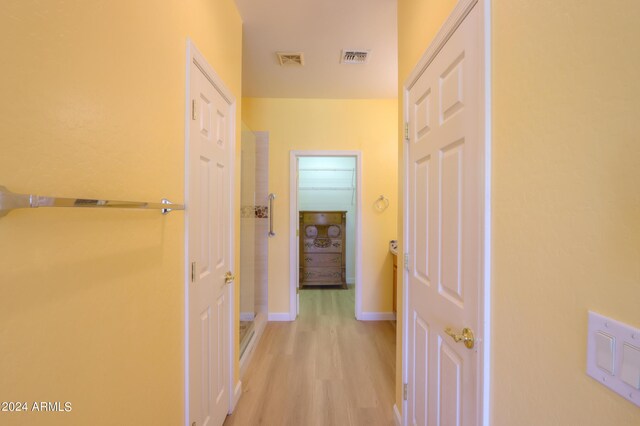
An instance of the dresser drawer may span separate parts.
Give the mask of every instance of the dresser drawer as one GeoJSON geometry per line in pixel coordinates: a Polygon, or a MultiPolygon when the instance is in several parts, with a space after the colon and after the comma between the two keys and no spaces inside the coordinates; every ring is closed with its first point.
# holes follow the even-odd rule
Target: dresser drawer
{"type": "Polygon", "coordinates": [[[301,214],[303,224],[325,225],[330,224],[343,224],[343,212],[316,212],[310,213],[304,212],[306,213],[301,214]]]}
{"type": "Polygon", "coordinates": [[[342,254],[339,253],[335,254],[330,253],[326,254],[318,253],[305,253],[301,261],[302,266],[307,267],[325,267],[323,266],[332,267],[342,267],[342,254]]]}
{"type": "Polygon", "coordinates": [[[341,253],[343,250],[343,243],[341,239],[319,238],[311,239],[313,238],[306,238],[303,242],[303,251],[307,253],[341,253]]]}
{"type": "Polygon", "coordinates": [[[302,267],[300,273],[300,278],[302,283],[306,285],[311,285],[315,284],[322,285],[341,284],[344,282],[343,273],[343,268],[337,267],[324,267],[320,268],[316,267],[302,267]]]}

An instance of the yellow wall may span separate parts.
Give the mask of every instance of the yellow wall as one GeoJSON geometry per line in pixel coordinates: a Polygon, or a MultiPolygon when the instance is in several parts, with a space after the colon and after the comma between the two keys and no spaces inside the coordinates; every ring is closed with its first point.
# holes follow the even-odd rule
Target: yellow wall
{"type": "MultiPolygon", "coordinates": [[[[493,363],[492,426],[560,425],[639,425],[640,410],[585,375],[587,311],[592,309],[640,328],[640,197],[640,145],[637,141],[640,86],[636,75],[640,66],[640,28],[636,23],[640,13],[640,4],[632,0],[617,2],[615,7],[605,2],[533,2],[526,0],[493,0],[493,98],[494,102],[493,175],[493,363]]],[[[400,80],[401,84],[435,33],[415,24],[421,22],[436,22],[451,1],[430,5],[425,2],[399,0],[400,80]]]]}
{"type": "MultiPolygon", "coordinates": [[[[17,192],[140,200],[184,200],[184,128],[186,37],[191,37],[238,99],[238,118],[241,92],[241,21],[232,0],[208,1],[203,0],[148,2],[78,1],[52,2],[5,0],[0,8],[0,50],[3,56],[0,74],[0,183],[17,192]]],[[[158,212],[51,210],[16,211],[0,220],[0,401],[71,401],[72,413],[0,413],[0,423],[16,425],[101,424],[181,425],[184,411],[184,338],[183,211],[161,216],[158,212]]]]}
{"type": "Polygon", "coordinates": [[[607,2],[569,0],[554,2],[533,2],[526,0],[497,0],[493,2],[494,165],[493,176],[494,269],[493,290],[494,357],[493,362],[493,426],[530,425],[632,426],[640,424],[640,410],[585,375],[587,310],[594,310],[640,328],[640,127],[640,85],[637,74],[640,69],[640,3],[634,0],[607,2]]]}
{"type": "MultiPolygon", "coordinates": [[[[397,138],[398,142],[398,164],[399,176],[403,176],[404,171],[403,154],[404,120],[402,107],[404,103],[403,94],[403,86],[405,81],[456,4],[456,0],[398,0],[398,64],[399,70],[398,95],[399,99],[398,120],[399,125],[397,138]]],[[[404,268],[398,267],[398,316],[396,337],[396,407],[402,412],[402,315],[403,311],[402,300],[402,288],[404,268]]],[[[399,238],[398,253],[404,253],[404,242],[402,237],[404,215],[402,203],[399,203],[397,234],[399,238]]],[[[402,180],[399,179],[398,193],[402,195],[402,180]]]]}
{"type": "Polygon", "coordinates": [[[362,310],[370,312],[392,312],[392,259],[388,249],[389,240],[396,238],[397,175],[395,146],[397,101],[393,99],[369,100],[281,99],[245,98],[243,102],[243,120],[252,130],[269,132],[269,191],[276,194],[275,207],[278,213],[274,216],[276,236],[269,239],[269,313],[289,312],[289,181],[290,150],[358,150],[362,152],[362,198],[363,202],[362,223],[363,234],[363,291],[362,310]],[[387,196],[391,201],[388,209],[380,214],[372,205],[380,194],[387,196]]]}

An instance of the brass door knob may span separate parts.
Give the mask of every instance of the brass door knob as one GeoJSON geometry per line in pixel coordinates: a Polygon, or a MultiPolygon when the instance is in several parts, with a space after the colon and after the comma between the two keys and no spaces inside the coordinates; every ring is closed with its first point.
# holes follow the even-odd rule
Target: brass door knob
{"type": "Polygon", "coordinates": [[[225,275],[225,284],[228,284],[235,280],[235,275],[230,272],[232,271],[228,271],[225,275]]]}
{"type": "Polygon", "coordinates": [[[474,335],[471,329],[467,328],[463,329],[461,334],[458,334],[450,328],[446,328],[445,333],[452,337],[455,342],[463,342],[465,346],[469,349],[473,349],[475,341],[474,335]]]}

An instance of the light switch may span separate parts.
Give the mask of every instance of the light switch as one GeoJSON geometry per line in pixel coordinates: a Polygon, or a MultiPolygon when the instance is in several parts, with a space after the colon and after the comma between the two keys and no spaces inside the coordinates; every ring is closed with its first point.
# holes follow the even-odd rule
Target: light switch
{"type": "Polygon", "coordinates": [[[620,372],[620,379],[635,389],[640,390],[640,348],[624,343],[623,347],[622,364],[620,372]]]}
{"type": "Polygon", "coordinates": [[[596,363],[599,368],[611,375],[614,375],[614,351],[615,339],[607,334],[601,332],[597,332],[595,337],[596,349],[596,363]]]}
{"type": "Polygon", "coordinates": [[[593,312],[589,311],[588,318],[586,369],[587,374],[599,383],[615,392],[628,401],[640,407],[640,329],[593,312]]]}

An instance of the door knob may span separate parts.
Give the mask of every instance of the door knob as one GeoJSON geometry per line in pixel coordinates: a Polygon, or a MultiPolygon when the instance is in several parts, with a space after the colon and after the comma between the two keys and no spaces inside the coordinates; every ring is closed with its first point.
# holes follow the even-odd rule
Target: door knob
{"type": "Polygon", "coordinates": [[[224,277],[225,279],[225,284],[229,284],[230,282],[234,281],[235,277],[235,275],[230,272],[232,271],[228,271],[225,275],[224,277]]]}
{"type": "Polygon", "coordinates": [[[475,341],[474,335],[471,329],[467,328],[463,329],[461,334],[458,334],[450,328],[446,328],[445,333],[452,337],[455,342],[463,342],[465,346],[469,349],[473,349],[475,341]]]}

